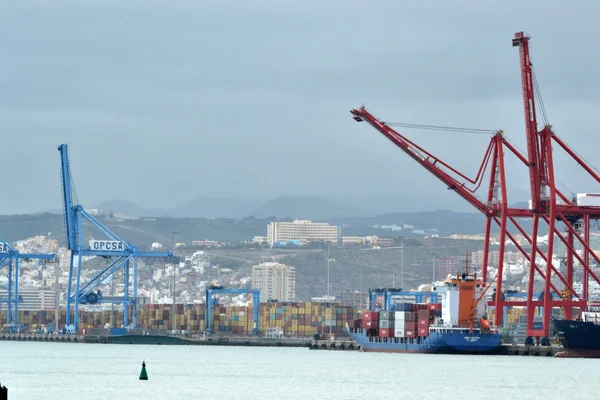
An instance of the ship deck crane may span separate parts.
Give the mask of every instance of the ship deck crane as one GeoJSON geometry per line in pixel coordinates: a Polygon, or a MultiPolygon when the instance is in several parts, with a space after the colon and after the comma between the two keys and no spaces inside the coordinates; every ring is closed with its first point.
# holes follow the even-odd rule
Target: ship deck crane
{"type": "Polygon", "coordinates": [[[137,322],[138,258],[167,258],[173,255],[172,251],[163,252],[143,252],[121,239],[82,207],[76,201],[69,160],[67,144],[61,144],[58,148],[61,158],[62,194],[65,219],[67,248],[71,251],[67,292],[66,325],[69,330],[75,329],[79,326],[78,309],[80,304],[117,303],[123,305],[124,327],[137,328],[137,322]],[[123,296],[104,298],[100,291],[93,292],[97,287],[119,270],[123,270],[124,276],[124,287],[123,296]],[[109,259],[109,265],[86,282],[82,282],[83,256],[95,256],[109,259]],[[97,240],[94,235],[87,245],[84,245],[84,223],[94,230],[92,235],[101,234],[104,239],[97,240]],[[132,312],[132,322],[130,325],[129,311],[131,305],[132,312]],[[130,270],[133,262],[133,271],[130,270]],[[71,307],[75,316],[72,316],[71,307]]]}
{"type": "MultiPolygon", "coordinates": [[[[495,325],[500,327],[505,306],[526,306],[528,311],[527,320],[527,342],[532,343],[532,337],[542,337],[547,344],[552,307],[564,307],[567,318],[571,316],[573,307],[585,308],[587,304],[589,275],[600,284],[599,280],[590,267],[590,256],[600,264],[600,258],[590,248],[590,220],[600,219],[600,207],[578,205],[555,187],[552,142],[556,143],[584,169],[596,182],[600,183],[600,176],[560,138],[553,131],[548,123],[541,131],[537,131],[535,92],[539,94],[528,48],[529,38],[519,31],[513,39],[513,46],[520,47],[522,86],[526,127],[527,155],[522,155],[504,136],[502,131],[496,132],[492,137],[475,178],[470,178],[393,129],[393,125],[412,127],[408,124],[384,122],[362,107],[349,110],[356,122],[366,122],[381,133],[407,154],[486,216],[482,280],[486,283],[489,258],[490,231],[492,221],[500,227],[499,250],[496,291],[502,294],[505,243],[508,239],[516,246],[530,264],[527,298],[526,302],[506,301],[502,295],[495,296],[495,325]],[[508,207],[507,182],[504,161],[505,147],[529,169],[531,198],[531,208],[525,209],[508,207]],[[567,247],[567,272],[566,277],[553,265],[554,235],[567,247]],[[582,264],[584,272],[584,289],[581,297],[573,288],[573,258],[582,264]],[[550,234],[546,254],[536,245],[540,220],[546,221],[550,234]],[[534,298],[533,283],[536,272],[544,281],[544,295],[539,298],[534,298]],[[509,223],[518,230],[532,247],[529,252],[510,234],[509,223]],[[490,171],[485,202],[481,201],[475,194],[482,184],[486,171],[490,171]],[[544,306],[544,321],[541,328],[533,326],[534,308],[544,306]],[[531,235],[518,223],[517,218],[533,219],[531,235]],[[553,274],[563,283],[564,291],[556,287],[551,280],[553,274]],[[575,238],[581,244],[584,250],[581,256],[575,251],[575,238]],[[562,224],[567,232],[567,238],[562,235],[556,222],[562,224]],[[546,264],[544,270],[537,264],[538,257],[546,264]],[[567,298],[561,295],[565,290],[572,294],[567,298]],[[557,294],[557,299],[552,295],[551,291],[557,294]]],[[[541,102],[544,116],[545,111],[541,102]]]]}
{"type": "Polygon", "coordinates": [[[0,270],[6,267],[8,268],[8,285],[6,298],[0,298],[0,303],[7,303],[7,322],[10,327],[18,327],[18,304],[23,301],[19,293],[19,261],[38,260],[42,263],[59,262],[54,254],[27,254],[21,253],[1,238],[0,239],[0,270]],[[14,275],[14,283],[13,280],[13,273],[14,275]]]}
{"type": "Polygon", "coordinates": [[[213,305],[217,305],[219,304],[217,299],[213,298],[213,295],[218,293],[239,294],[252,294],[253,312],[253,325],[252,334],[256,335],[260,335],[259,317],[260,311],[260,290],[256,289],[226,289],[208,288],[206,291],[206,330],[209,334],[214,334],[214,329],[212,325],[212,314],[213,305]]]}

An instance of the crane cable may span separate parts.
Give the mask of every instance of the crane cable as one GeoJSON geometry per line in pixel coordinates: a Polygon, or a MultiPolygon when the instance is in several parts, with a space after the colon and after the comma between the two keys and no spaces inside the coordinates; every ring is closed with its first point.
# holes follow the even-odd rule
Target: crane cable
{"type": "Polygon", "coordinates": [[[540,88],[538,83],[537,78],[533,64],[531,67],[533,80],[534,84],[534,88],[535,94],[537,98],[539,107],[541,112],[542,112],[542,118],[545,126],[549,124],[549,120],[547,114],[544,103],[540,88]]]}
{"type": "Polygon", "coordinates": [[[391,126],[400,127],[410,129],[416,129],[431,130],[446,131],[466,133],[482,134],[491,135],[495,134],[499,131],[495,130],[485,129],[465,128],[445,126],[429,125],[395,122],[385,122],[386,125],[391,126]]]}

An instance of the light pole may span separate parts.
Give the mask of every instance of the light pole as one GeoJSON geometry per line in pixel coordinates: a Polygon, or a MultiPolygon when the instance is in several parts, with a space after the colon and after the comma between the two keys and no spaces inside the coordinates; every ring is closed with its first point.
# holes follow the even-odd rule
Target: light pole
{"type": "Polygon", "coordinates": [[[432,270],[432,287],[435,282],[436,280],[436,259],[435,255],[433,255],[432,270]]]}
{"type": "MultiPolygon", "coordinates": [[[[402,236],[400,237],[401,241],[401,257],[400,270],[401,268],[400,275],[400,282],[401,288],[404,292],[404,237],[402,236]]],[[[395,288],[395,280],[394,278],[393,285],[395,288]]]]}
{"type": "Polygon", "coordinates": [[[331,312],[332,305],[330,291],[330,242],[327,242],[327,299],[329,302],[330,319],[327,321],[329,326],[329,334],[331,335],[332,331],[331,320],[332,317],[331,312]]]}
{"type": "Polygon", "coordinates": [[[329,298],[330,294],[330,245],[328,241],[327,243],[327,295],[329,298]]]}
{"type": "MultiPolygon", "coordinates": [[[[176,269],[175,260],[174,258],[173,269],[173,290],[172,295],[173,299],[172,312],[173,315],[172,320],[172,330],[175,331],[175,325],[176,321],[175,316],[175,306],[176,302],[175,300],[176,294],[175,296],[176,284],[176,269]]],[[[176,243],[176,235],[180,232],[178,231],[174,231],[172,232],[173,236],[173,256],[175,255],[176,243]]]]}

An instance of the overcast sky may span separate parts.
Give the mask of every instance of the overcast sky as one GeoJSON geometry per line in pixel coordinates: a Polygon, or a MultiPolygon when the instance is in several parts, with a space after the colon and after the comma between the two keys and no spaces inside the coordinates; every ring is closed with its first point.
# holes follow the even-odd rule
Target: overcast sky
{"type": "MultiPolygon", "coordinates": [[[[600,96],[598,47],[600,3],[580,0],[575,7],[564,1],[464,1],[460,2],[408,1],[153,1],[21,0],[0,5],[0,159],[4,167],[0,214],[60,208],[59,143],[68,143],[79,200],[88,205],[119,197],[149,208],[167,207],[198,197],[268,198],[284,194],[336,196],[374,195],[408,211],[447,208],[470,210],[469,206],[368,125],[354,123],[348,109],[365,104],[376,116],[389,121],[495,129],[502,128],[519,149],[525,150],[518,50],[510,45],[515,31],[525,30],[532,35],[532,55],[548,115],[556,131],[596,166],[600,139],[595,128],[600,96]]],[[[489,139],[481,135],[406,131],[408,136],[463,170],[474,174],[489,139]]],[[[570,191],[600,191],[587,180],[575,178],[580,168],[558,156],[557,177],[570,191]]],[[[522,166],[511,168],[512,185],[526,189],[527,172],[522,166]]]]}

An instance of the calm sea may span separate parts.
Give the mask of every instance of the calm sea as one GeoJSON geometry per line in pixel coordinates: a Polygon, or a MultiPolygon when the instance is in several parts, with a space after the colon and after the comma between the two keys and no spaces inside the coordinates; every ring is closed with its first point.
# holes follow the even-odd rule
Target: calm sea
{"type": "Polygon", "coordinates": [[[585,399],[596,400],[600,398],[599,360],[574,360],[526,357],[416,355],[402,354],[379,354],[342,351],[312,351],[302,348],[289,349],[198,346],[153,346],[74,344],[22,342],[0,342],[0,382],[9,388],[9,400],[57,400],[92,399],[153,400],[223,399],[230,400],[272,400],[401,399],[422,400],[495,399],[585,399]],[[138,381],[142,361],[146,361],[149,381],[138,381]]]}

